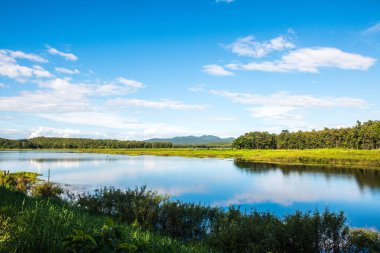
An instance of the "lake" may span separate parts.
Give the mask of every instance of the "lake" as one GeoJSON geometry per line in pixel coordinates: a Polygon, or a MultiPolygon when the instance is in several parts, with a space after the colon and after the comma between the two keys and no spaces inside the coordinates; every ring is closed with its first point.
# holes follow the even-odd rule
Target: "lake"
{"type": "Polygon", "coordinates": [[[31,171],[43,174],[42,178],[47,178],[48,170],[51,169],[51,179],[57,183],[70,184],[73,189],[84,191],[89,191],[102,186],[113,186],[119,188],[123,188],[147,185],[150,188],[179,200],[216,205],[224,208],[234,204],[245,210],[269,211],[279,215],[284,215],[299,210],[303,211],[328,208],[334,211],[344,211],[347,216],[349,225],[353,227],[363,227],[380,230],[380,171],[355,169],[324,168],[313,166],[288,166],[236,161],[229,159],[142,156],[111,155],[79,153],[22,151],[24,152],[5,151],[0,153],[0,170],[21,171],[31,171]]]}

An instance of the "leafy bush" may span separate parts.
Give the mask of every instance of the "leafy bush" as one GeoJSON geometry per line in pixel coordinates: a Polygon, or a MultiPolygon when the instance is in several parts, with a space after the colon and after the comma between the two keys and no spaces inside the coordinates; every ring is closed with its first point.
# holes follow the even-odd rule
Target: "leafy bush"
{"type": "Polygon", "coordinates": [[[59,198],[60,195],[64,192],[62,187],[58,185],[51,182],[43,182],[43,183],[35,185],[32,189],[31,194],[33,196],[45,198],[59,198]]]}
{"type": "Polygon", "coordinates": [[[225,212],[217,208],[197,204],[185,203],[178,201],[172,201],[144,188],[129,189],[124,191],[111,188],[106,188],[99,190],[94,194],[83,194],[78,196],[78,205],[94,214],[111,216],[118,221],[129,224],[136,222],[144,228],[149,230],[153,230],[185,242],[200,241],[221,252],[341,252],[355,247],[362,248],[358,241],[350,241],[349,230],[345,223],[345,217],[343,213],[335,213],[327,210],[323,212],[305,213],[297,212],[282,218],[277,217],[269,213],[260,213],[256,211],[244,213],[234,207],[225,212]]]}
{"type": "Polygon", "coordinates": [[[380,235],[377,233],[372,231],[361,229],[354,229],[350,231],[349,239],[351,246],[351,251],[354,252],[359,252],[363,253],[370,252],[380,252],[380,235]]]}
{"type": "Polygon", "coordinates": [[[17,172],[11,173],[8,171],[1,171],[0,169],[0,186],[3,186],[11,189],[15,189],[26,193],[27,192],[31,189],[33,185],[37,183],[41,179],[38,179],[38,176],[42,176],[40,174],[31,172],[17,172]]]}

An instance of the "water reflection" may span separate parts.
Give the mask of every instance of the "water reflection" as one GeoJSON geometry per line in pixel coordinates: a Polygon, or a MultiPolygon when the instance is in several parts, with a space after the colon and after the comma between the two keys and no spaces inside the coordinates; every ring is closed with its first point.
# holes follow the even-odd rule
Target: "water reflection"
{"type": "Polygon", "coordinates": [[[338,177],[354,178],[358,186],[363,190],[366,188],[376,191],[379,191],[380,187],[380,170],[369,169],[347,168],[338,167],[330,166],[317,166],[295,165],[289,165],[257,163],[250,162],[239,160],[235,160],[234,165],[240,169],[249,173],[255,174],[258,173],[268,173],[271,171],[280,170],[284,176],[288,176],[296,173],[301,175],[316,174],[323,175],[326,179],[338,177]]]}

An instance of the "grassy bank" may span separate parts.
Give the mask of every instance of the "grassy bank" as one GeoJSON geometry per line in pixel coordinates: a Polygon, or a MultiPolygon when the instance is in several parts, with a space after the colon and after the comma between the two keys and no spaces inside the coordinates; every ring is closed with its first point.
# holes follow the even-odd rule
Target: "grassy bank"
{"type": "Polygon", "coordinates": [[[111,154],[136,155],[176,156],[187,157],[214,158],[236,158],[248,161],[269,163],[288,164],[321,165],[326,165],[342,167],[376,169],[380,169],[380,150],[360,150],[338,149],[321,149],[299,150],[248,150],[226,149],[167,149],[162,149],[76,149],[73,151],[80,152],[111,154]]]}
{"type": "Polygon", "coordinates": [[[74,205],[57,200],[46,199],[28,196],[21,192],[7,189],[0,186],[0,252],[93,252],[173,252],[193,253],[202,252],[214,252],[202,246],[195,244],[186,244],[170,238],[166,236],[161,236],[156,233],[142,230],[140,226],[117,223],[112,221],[104,215],[93,215],[84,210],[74,206],[74,205]]]}

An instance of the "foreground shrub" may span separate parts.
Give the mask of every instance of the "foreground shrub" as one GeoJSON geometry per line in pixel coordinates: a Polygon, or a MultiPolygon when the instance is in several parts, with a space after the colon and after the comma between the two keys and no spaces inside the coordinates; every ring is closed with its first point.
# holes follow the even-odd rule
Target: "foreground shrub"
{"type": "Polygon", "coordinates": [[[368,252],[380,252],[380,235],[377,233],[372,231],[361,229],[354,229],[350,231],[350,236],[349,240],[351,245],[351,248],[352,252],[359,252],[363,253],[368,252]]]}
{"type": "Polygon", "coordinates": [[[59,198],[60,195],[64,192],[62,187],[58,185],[51,182],[44,182],[34,186],[31,191],[31,195],[33,196],[45,198],[59,198]]]}
{"type": "Polygon", "coordinates": [[[40,180],[38,177],[41,176],[40,174],[31,172],[17,172],[11,173],[8,171],[4,171],[0,170],[0,186],[3,186],[7,188],[12,189],[18,190],[26,193],[27,192],[32,188],[32,186],[40,180]]]}
{"type": "Polygon", "coordinates": [[[141,230],[138,226],[128,226],[110,222],[105,216],[95,216],[87,213],[61,201],[44,200],[39,198],[30,197],[21,192],[9,190],[0,186],[0,252],[82,252],[177,252],[181,253],[210,252],[207,248],[202,247],[199,245],[186,245],[169,238],[160,236],[150,232],[141,230]]]}
{"type": "Polygon", "coordinates": [[[183,203],[179,201],[172,201],[144,188],[129,189],[124,191],[111,188],[106,188],[99,190],[94,194],[81,194],[78,198],[78,205],[94,214],[111,216],[118,221],[129,224],[136,222],[145,229],[157,231],[173,238],[177,238],[185,242],[194,241],[200,241],[222,252],[335,252],[352,251],[355,247],[360,249],[374,247],[374,241],[369,241],[367,246],[351,235],[349,229],[345,223],[346,219],[343,213],[335,213],[327,210],[323,212],[305,213],[300,212],[280,218],[270,213],[260,213],[256,211],[245,213],[235,208],[231,208],[226,212],[220,209],[199,204],[183,203]]]}

